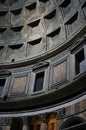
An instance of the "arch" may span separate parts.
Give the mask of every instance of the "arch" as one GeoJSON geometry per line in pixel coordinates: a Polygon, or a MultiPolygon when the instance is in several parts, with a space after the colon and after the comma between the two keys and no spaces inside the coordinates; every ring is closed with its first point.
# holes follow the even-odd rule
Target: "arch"
{"type": "Polygon", "coordinates": [[[77,125],[79,125],[85,122],[86,121],[82,118],[77,116],[73,116],[75,117],[72,117],[68,119],[64,122],[60,128],[60,130],[67,129],[77,125]]]}

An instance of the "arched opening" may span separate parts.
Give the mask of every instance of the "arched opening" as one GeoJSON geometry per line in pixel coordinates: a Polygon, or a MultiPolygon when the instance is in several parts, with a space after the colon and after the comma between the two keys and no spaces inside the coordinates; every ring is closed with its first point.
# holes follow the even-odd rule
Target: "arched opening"
{"type": "Polygon", "coordinates": [[[86,122],[83,118],[79,117],[72,117],[70,118],[64,122],[60,128],[60,130],[83,130],[81,129],[86,130],[86,122]]]}
{"type": "Polygon", "coordinates": [[[12,121],[11,130],[22,130],[23,124],[22,119],[18,118],[13,118],[12,121]]]}

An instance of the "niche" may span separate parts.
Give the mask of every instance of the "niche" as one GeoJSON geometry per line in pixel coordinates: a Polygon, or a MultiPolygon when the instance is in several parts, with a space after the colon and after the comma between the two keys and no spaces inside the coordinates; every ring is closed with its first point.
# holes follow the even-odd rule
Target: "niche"
{"type": "Polygon", "coordinates": [[[43,28],[42,29],[43,25],[40,20],[41,19],[37,19],[29,23],[28,24],[27,29],[28,27],[28,37],[34,37],[36,34],[36,36],[41,34],[42,33],[44,29],[43,28]]]}
{"type": "Polygon", "coordinates": [[[37,38],[39,39],[35,39],[31,41],[30,41],[27,43],[28,47],[28,52],[27,52],[29,57],[29,55],[35,55],[41,53],[43,50],[42,38],[37,38]]]}
{"type": "Polygon", "coordinates": [[[27,19],[31,17],[33,15],[37,15],[35,14],[36,12],[36,4],[38,3],[35,2],[33,3],[32,3],[28,5],[24,8],[26,8],[26,17],[27,19]]]}
{"type": "Polygon", "coordinates": [[[77,12],[65,23],[67,31],[67,35],[70,35],[76,28],[77,30],[78,23],[79,25],[78,20],[78,12],[77,12]]]}
{"type": "Polygon", "coordinates": [[[19,44],[11,45],[8,46],[7,59],[13,61],[11,62],[15,62],[15,60],[21,59],[25,57],[25,47],[23,43],[19,44]]]}
{"type": "Polygon", "coordinates": [[[67,16],[68,13],[69,15],[69,11],[70,12],[72,7],[71,0],[64,0],[60,5],[61,10],[62,12],[63,18],[67,16]]]}
{"type": "Polygon", "coordinates": [[[20,40],[22,37],[23,26],[18,26],[16,27],[11,27],[11,36],[12,40],[20,40]]]}
{"type": "Polygon", "coordinates": [[[47,44],[49,44],[49,46],[55,46],[53,45],[57,44],[57,42],[59,39],[60,32],[61,28],[59,26],[59,28],[53,31],[47,35],[47,44]]]}
{"type": "Polygon", "coordinates": [[[11,10],[11,25],[15,26],[16,25],[23,24],[23,20],[24,22],[22,12],[22,8],[14,10],[11,10]]]}
{"type": "Polygon", "coordinates": [[[0,9],[0,26],[5,26],[9,24],[9,20],[8,11],[1,11],[0,9]]]}
{"type": "Polygon", "coordinates": [[[55,15],[56,17],[56,9],[50,12],[44,17],[46,25],[47,30],[48,29],[51,28],[55,25],[56,19],[55,15]]]}

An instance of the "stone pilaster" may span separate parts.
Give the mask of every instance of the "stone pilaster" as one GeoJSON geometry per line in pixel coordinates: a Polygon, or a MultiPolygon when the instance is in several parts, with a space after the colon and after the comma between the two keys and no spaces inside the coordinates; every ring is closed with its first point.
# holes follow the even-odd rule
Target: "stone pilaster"
{"type": "Polygon", "coordinates": [[[42,120],[41,129],[42,130],[47,130],[47,114],[43,114],[39,116],[41,117],[42,120]]]}
{"type": "Polygon", "coordinates": [[[4,128],[4,130],[10,130],[11,126],[12,118],[4,117],[2,118],[1,116],[0,121],[0,126],[3,126],[4,128]]]}
{"type": "Polygon", "coordinates": [[[65,109],[63,108],[61,109],[60,109],[55,112],[56,118],[56,130],[59,130],[63,122],[63,118],[65,113],[65,109]]]}
{"type": "Polygon", "coordinates": [[[23,122],[23,126],[22,130],[31,130],[29,128],[28,121],[28,117],[22,117],[23,122]]]}

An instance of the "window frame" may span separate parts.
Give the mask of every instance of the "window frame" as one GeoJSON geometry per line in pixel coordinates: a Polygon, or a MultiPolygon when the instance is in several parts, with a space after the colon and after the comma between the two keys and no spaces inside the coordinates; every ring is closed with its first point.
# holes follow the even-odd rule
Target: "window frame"
{"type": "Polygon", "coordinates": [[[45,68],[43,68],[43,69],[35,71],[34,73],[33,71],[33,78],[31,91],[31,95],[40,94],[38,93],[43,93],[45,90],[45,85],[46,79],[46,75],[47,71],[46,73],[47,69],[45,68]],[[37,74],[43,72],[44,72],[44,78],[43,85],[43,89],[39,91],[34,92],[35,81],[36,79],[36,74],[37,74]]]}
{"type": "Polygon", "coordinates": [[[76,73],[76,69],[75,71],[76,67],[76,63],[75,62],[76,58],[76,54],[77,54],[82,50],[84,49],[84,56],[85,60],[84,58],[85,62],[86,65],[86,53],[85,49],[86,51],[86,46],[84,44],[83,46],[77,47],[73,54],[73,61],[74,65],[73,74],[74,79],[75,78],[84,73],[85,72],[86,72],[86,68],[85,66],[85,71],[84,72],[79,72],[77,75],[76,73]]]}
{"type": "Polygon", "coordinates": [[[6,86],[7,82],[7,78],[6,77],[2,77],[2,78],[0,76],[0,80],[1,79],[5,79],[5,82],[3,87],[2,94],[1,93],[0,97],[4,97],[4,93],[6,86]]]}

